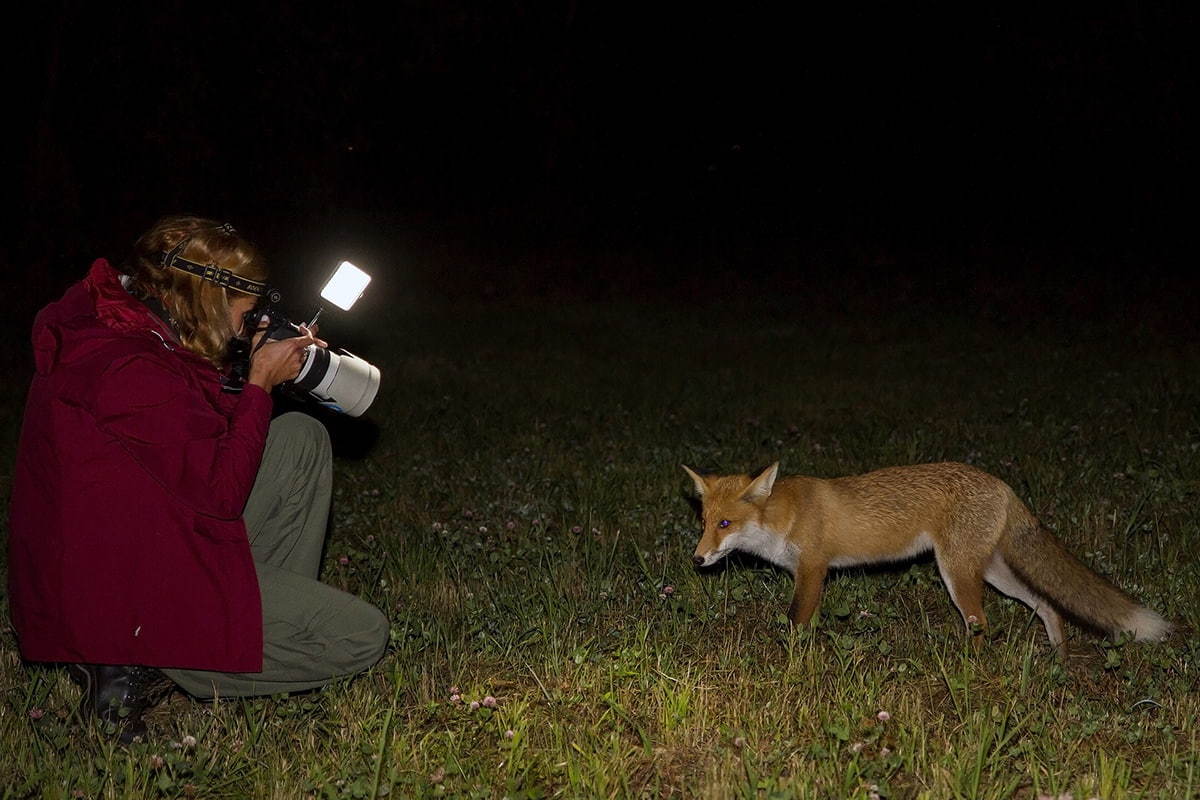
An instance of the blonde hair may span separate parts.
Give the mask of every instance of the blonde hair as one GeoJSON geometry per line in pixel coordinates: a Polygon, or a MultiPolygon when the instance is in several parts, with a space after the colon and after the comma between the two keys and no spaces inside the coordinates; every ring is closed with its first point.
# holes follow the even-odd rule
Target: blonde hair
{"type": "Polygon", "coordinates": [[[238,332],[230,327],[229,313],[231,292],[234,296],[252,296],[231,287],[224,287],[183,270],[162,267],[163,255],[188,239],[178,256],[205,265],[212,264],[247,279],[266,283],[268,274],[265,262],[256,248],[229,225],[193,215],[176,215],[161,218],[137,240],[131,257],[122,269],[132,277],[131,292],[143,298],[155,298],[161,302],[184,347],[220,368],[225,365],[229,340],[238,332]]]}

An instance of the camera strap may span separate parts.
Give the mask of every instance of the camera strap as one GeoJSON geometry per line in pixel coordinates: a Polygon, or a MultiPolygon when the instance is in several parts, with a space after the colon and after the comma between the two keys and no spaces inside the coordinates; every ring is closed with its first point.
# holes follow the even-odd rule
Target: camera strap
{"type": "Polygon", "coordinates": [[[179,340],[179,333],[173,320],[160,299],[151,295],[144,298],[141,301],[154,315],[164,323],[172,334],[174,339],[179,340]]]}
{"type": "Polygon", "coordinates": [[[249,350],[250,346],[248,341],[234,336],[229,342],[227,356],[230,366],[227,374],[222,377],[222,390],[231,393],[238,393],[242,391],[248,378],[249,368],[249,350]]]}
{"type": "Polygon", "coordinates": [[[246,313],[243,324],[247,327],[243,336],[235,336],[228,342],[227,358],[230,364],[229,372],[222,381],[224,391],[234,393],[241,392],[248,379],[251,359],[268,341],[269,326],[263,326],[261,320],[264,313],[269,314],[269,308],[266,312],[255,310],[246,313]],[[256,319],[256,330],[248,330],[249,323],[252,318],[256,319]],[[253,337],[261,332],[256,344],[253,337]]]}

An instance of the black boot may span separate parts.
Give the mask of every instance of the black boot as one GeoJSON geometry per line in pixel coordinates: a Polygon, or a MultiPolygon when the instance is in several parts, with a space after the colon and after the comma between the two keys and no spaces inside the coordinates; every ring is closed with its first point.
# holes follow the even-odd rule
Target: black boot
{"type": "Polygon", "coordinates": [[[129,744],[139,737],[144,741],[148,729],[141,715],[167,695],[174,684],[158,670],[141,666],[71,664],[68,669],[70,676],[83,690],[79,711],[80,718],[85,721],[98,717],[107,729],[110,724],[118,733],[118,739],[124,744],[129,744]]]}

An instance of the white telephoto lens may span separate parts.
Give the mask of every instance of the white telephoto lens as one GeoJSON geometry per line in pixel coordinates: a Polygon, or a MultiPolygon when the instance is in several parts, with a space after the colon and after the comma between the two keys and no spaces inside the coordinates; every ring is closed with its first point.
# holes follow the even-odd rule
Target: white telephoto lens
{"type": "Polygon", "coordinates": [[[377,367],[347,351],[335,352],[310,344],[308,356],[300,373],[295,380],[296,386],[307,391],[324,404],[353,417],[361,416],[372,404],[378,392],[381,374],[377,367]]]}

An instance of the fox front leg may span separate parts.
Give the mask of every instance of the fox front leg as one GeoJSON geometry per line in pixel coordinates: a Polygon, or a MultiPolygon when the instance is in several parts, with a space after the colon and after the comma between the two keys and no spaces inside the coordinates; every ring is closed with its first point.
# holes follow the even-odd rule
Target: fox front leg
{"type": "Polygon", "coordinates": [[[794,593],[789,612],[789,617],[793,625],[806,625],[810,623],[819,604],[827,567],[826,563],[808,564],[802,562],[796,567],[794,593]]]}

